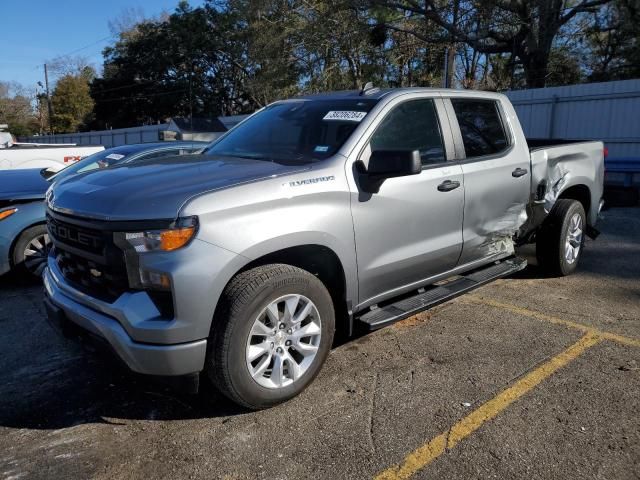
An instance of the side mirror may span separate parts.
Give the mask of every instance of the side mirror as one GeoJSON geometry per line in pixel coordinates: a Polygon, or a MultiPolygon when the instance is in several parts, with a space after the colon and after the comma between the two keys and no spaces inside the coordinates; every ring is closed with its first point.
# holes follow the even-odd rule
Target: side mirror
{"type": "Polygon", "coordinates": [[[363,190],[370,193],[378,193],[383,182],[388,178],[420,174],[422,170],[421,158],[418,150],[410,151],[401,151],[379,150],[372,152],[366,169],[362,160],[355,165],[360,174],[360,183],[363,190]]]}
{"type": "Polygon", "coordinates": [[[421,158],[418,150],[410,151],[399,151],[377,150],[372,152],[366,172],[369,176],[376,177],[380,179],[404,176],[419,174],[422,169],[421,158]]]}
{"type": "Polygon", "coordinates": [[[45,167],[40,170],[40,175],[45,179],[47,179],[51,177],[57,173],[56,171],[52,170],[49,169],[49,167],[45,167]]]}

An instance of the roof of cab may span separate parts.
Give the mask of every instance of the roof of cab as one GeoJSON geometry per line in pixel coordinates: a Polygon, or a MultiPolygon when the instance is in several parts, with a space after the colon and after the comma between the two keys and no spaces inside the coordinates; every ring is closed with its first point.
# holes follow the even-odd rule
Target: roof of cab
{"type": "Polygon", "coordinates": [[[362,90],[354,90],[336,91],[302,95],[297,97],[291,98],[291,100],[307,99],[312,100],[322,100],[367,99],[378,100],[390,95],[397,95],[409,93],[430,93],[438,95],[460,95],[466,94],[471,96],[496,98],[502,95],[498,93],[492,92],[475,90],[442,88],[420,87],[386,88],[377,88],[373,88],[362,92],[362,90]]]}

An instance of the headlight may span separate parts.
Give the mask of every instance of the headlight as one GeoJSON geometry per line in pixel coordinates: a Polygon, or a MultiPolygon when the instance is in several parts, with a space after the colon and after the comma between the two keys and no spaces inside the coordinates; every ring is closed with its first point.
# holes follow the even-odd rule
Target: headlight
{"type": "Polygon", "coordinates": [[[17,212],[18,209],[16,208],[11,208],[4,210],[0,211],[0,220],[2,220],[12,215],[17,212]]]}
{"type": "Polygon", "coordinates": [[[195,216],[187,218],[179,219],[173,227],[167,229],[136,232],[125,232],[125,239],[136,251],[140,253],[156,251],[172,251],[186,246],[195,235],[197,231],[197,220],[195,216]]]}

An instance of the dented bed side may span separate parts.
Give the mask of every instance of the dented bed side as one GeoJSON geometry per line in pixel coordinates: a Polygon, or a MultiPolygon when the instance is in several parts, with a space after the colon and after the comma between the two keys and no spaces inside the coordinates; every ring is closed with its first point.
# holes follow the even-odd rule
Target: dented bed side
{"type": "MultiPolygon", "coordinates": [[[[603,143],[598,141],[585,141],[549,146],[543,146],[532,148],[530,155],[531,159],[532,185],[531,200],[529,208],[529,220],[525,226],[526,230],[525,234],[529,234],[539,226],[550,211],[559,198],[576,198],[576,191],[588,189],[588,195],[585,210],[588,224],[592,227],[596,224],[603,192],[604,168],[603,143]]],[[[580,198],[584,204],[585,199],[580,198]]]]}

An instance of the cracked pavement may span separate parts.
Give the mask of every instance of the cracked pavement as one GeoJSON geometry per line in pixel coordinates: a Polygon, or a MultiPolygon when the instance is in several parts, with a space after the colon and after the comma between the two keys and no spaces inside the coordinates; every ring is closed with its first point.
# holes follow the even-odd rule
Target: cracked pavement
{"type": "MultiPolygon", "coordinates": [[[[126,373],[55,335],[44,320],[40,286],[18,286],[12,277],[0,278],[0,343],[0,478],[95,478],[99,479],[160,478],[292,479],[297,478],[372,478],[444,432],[527,374],[581,339],[584,332],[545,320],[548,316],[640,340],[640,208],[606,210],[598,241],[589,241],[576,276],[565,278],[543,278],[535,267],[492,284],[392,326],[335,347],[317,380],[301,395],[286,404],[261,412],[245,412],[210,390],[199,396],[184,396],[126,373]]],[[[455,446],[415,472],[414,478],[640,478],[640,348],[605,339],[535,386],[455,446]]]]}

